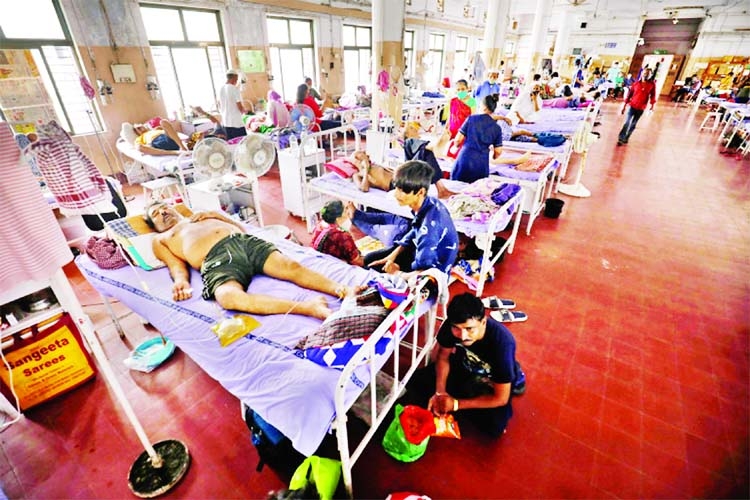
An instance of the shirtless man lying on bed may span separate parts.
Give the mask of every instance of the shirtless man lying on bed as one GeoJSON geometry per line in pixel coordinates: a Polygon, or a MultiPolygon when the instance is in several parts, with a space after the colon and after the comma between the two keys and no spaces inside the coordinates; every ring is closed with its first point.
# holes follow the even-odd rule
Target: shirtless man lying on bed
{"type": "Polygon", "coordinates": [[[257,314],[282,314],[290,312],[324,319],[332,313],[324,296],[302,302],[282,299],[266,295],[246,293],[246,289],[254,276],[260,274],[294,283],[301,287],[326,293],[341,298],[357,292],[356,288],[344,286],[304,267],[280,253],[273,244],[246,233],[242,226],[228,217],[218,212],[199,212],[188,218],[183,217],[171,206],[158,202],[149,206],[144,217],[147,223],[160,234],[153,239],[154,255],[166,264],[173,280],[173,299],[177,301],[188,299],[193,295],[190,285],[190,267],[200,271],[204,285],[202,296],[205,300],[215,299],[223,308],[257,314]]]}

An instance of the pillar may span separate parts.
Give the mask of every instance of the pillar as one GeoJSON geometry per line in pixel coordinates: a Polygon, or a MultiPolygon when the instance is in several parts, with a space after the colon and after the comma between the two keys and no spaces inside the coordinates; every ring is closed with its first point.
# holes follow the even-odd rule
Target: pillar
{"type": "Polygon", "coordinates": [[[561,72],[563,68],[561,66],[563,58],[567,57],[569,50],[569,43],[572,19],[572,14],[569,9],[563,7],[560,14],[557,33],[555,41],[552,63],[553,71],[561,72]]]}
{"type": "Polygon", "coordinates": [[[405,4],[403,0],[374,0],[372,4],[372,29],[373,39],[372,78],[371,82],[372,94],[372,100],[371,119],[376,128],[380,117],[391,117],[398,127],[402,112],[402,105],[405,88],[403,81],[404,64],[403,43],[405,4]],[[388,88],[381,91],[379,74],[384,71],[388,76],[388,88]]]}
{"type": "Polygon", "coordinates": [[[546,52],[544,45],[549,24],[549,18],[548,14],[551,10],[552,6],[552,0],[536,0],[536,5],[534,18],[532,26],[530,60],[526,71],[522,73],[527,75],[527,82],[531,81],[532,75],[541,71],[541,59],[545,56],[546,52]]]}
{"type": "MultiPolygon", "coordinates": [[[[487,7],[487,17],[484,35],[484,46],[482,55],[485,64],[487,68],[501,68],[501,63],[504,59],[504,51],[506,34],[509,21],[510,0],[488,0],[487,7]]],[[[501,71],[505,72],[505,66],[501,71]]]]}

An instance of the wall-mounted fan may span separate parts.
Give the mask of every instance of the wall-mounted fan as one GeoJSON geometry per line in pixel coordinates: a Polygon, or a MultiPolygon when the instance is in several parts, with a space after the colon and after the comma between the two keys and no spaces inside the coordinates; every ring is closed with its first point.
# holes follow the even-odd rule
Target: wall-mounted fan
{"type": "Polygon", "coordinates": [[[234,150],[234,163],[238,171],[242,172],[254,179],[263,175],[270,169],[275,159],[276,150],[273,142],[266,136],[262,134],[250,133],[237,144],[234,150]]]}
{"type": "Polygon", "coordinates": [[[196,173],[202,177],[207,177],[215,180],[211,187],[212,190],[219,191],[223,189],[222,176],[230,172],[232,165],[232,155],[229,146],[226,141],[214,137],[210,137],[202,140],[196,145],[193,151],[193,163],[196,173]]]}

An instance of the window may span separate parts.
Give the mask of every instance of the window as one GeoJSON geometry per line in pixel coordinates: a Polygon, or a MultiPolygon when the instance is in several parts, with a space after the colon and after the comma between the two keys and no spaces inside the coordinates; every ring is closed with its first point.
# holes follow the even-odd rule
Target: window
{"type": "Polygon", "coordinates": [[[168,113],[172,115],[179,110],[188,110],[190,106],[200,106],[207,110],[216,109],[219,90],[224,83],[227,67],[218,11],[160,6],[141,4],[140,9],[151,50],[162,96],[168,113]]]}
{"type": "Polygon", "coordinates": [[[464,78],[468,75],[471,69],[469,66],[469,62],[468,45],[469,41],[468,37],[462,36],[457,36],[454,57],[454,65],[452,83],[453,86],[457,80],[464,78]]]}
{"type": "Polygon", "coordinates": [[[345,80],[345,88],[346,92],[357,93],[357,86],[364,85],[369,89],[371,81],[371,28],[367,27],[350,25],[343,25],[343,32],[344,58],[345,80]]]}
{"type": "Polygon", "coordinates": [[[79,79],[82,73],[67,27],[63,19],[59,4],[56,0],[25,0],[22,8],[4,8],[0,23],[0,61],[11,73],[0,80],[0,114],[20,132],[32,131],[35,123],[56,119],[61,126],[71,134],[85,134],[100,130],[100,121],[96,105],[87,99],[82,90],[79,79]]]}
{"type": "Polygon", "coordinates": [[[433,33],[429,35],[429,47],[427,55],[425,78],[424,82],[427,89],[432,89],[438,88],[442,78],[443,68],[443,59],[445,39],[445,35],[433,33]]]}
{"type": "Polygon", "coordinates": [[[403,46],[404,54],[404,74],[409,77],[414,77],[414,40],[415,32],[412,30],[406,30],[404,33],[404,42],[403,46]]]}
{"type": "Polygon", "coordinates": [[[275,17],[269,16],[266,21],[267,25],[273,82],[272,88],[281,94],[284,100],[292,101],[296,100],[296,88],[303,83],[305,77],[313,78],[313,86],[317,85],[314,79],[316,75],[313,36],[313,24],[311,20],[306,20],[275,17]]]}

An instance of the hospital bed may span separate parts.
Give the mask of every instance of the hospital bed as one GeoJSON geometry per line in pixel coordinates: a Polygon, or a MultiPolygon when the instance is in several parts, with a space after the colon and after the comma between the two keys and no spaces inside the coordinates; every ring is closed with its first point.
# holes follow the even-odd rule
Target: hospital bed
{"type": "MultiPolygon", "coordinates": [[[[513,251],[520,223],[520,209],[524,200],[524,191],[522,190],[497,209],[488,219],[483,221],[455,219],[453,221],[457,231],[475,239],[477,246],[483,253],[475,295],[481,296],[489,271],[506,251],[510,255],[513,251]],[[511,233],[507,240],[493,256],[491,246],[496,234],[504,230],[513,221],[511,233]]],[[[333,198],[352,202],[363,207],[372,208],[409,218],[413,217],[409,208],[399,205],[392,193],[373,188],[366,192],[360,191],[351,179],[345,179],[334,173],[329,173],[313,179],[309,183],[309,189],[333,198]]],[[[456,181],[444,181],[450,191],[459,192],[469,184],[456,181]]]]}
{"type": "Polygon", "coordinates": [[[158,156],[145,154],[137,150],[133,144],[126,142],[123,138],[118,138],[116,146],[124,166],[126,175],[130,183],[140,183],[149,180],[148,178],[141,178],[139,170],[144,171],[149,175],[149,178],[157,178],[166,176],[172,174],[179,174],[188,175],[192,173],[192,153],[188,152],[177,155],[172,155],[158,156]]]}
{"type": "MultiPolygon", "coordinates": [[[[115,298],[147,320],[233,395],[290,439],[295,449],[308,456],[314,454],[329,431],[335,431],[347,493],[352,496],[352,468],[381,423],[390,417],[389,411],[415,369],[426,361],[433,343],[437,301],[432,298],[422,299],[421,286],[415,286],[412,293],[386,318],[343,366],[337,369],[311,361],[307,351],[294,348],[298,342],[321,324],[317,319],[291,314],[257,316],[260,326],[223,348],[210,328],[216,321],[231,315],[215,303],[201,299],[202,282],[199,273],[191,270],[191,285],[195,291],[192,298],[181,302],[172,302],[172,281],[166,268],[136,273],[128,267],[112,270],[102,270],[83,254],[75,262],[89,283],[103,295],[115,298]],[[358,400],[357,405],[370,403],[367,409],[371,424],[363,439],[355,446],[349,442],[347,412],[368,387],[369,401],[358,400]],[[376,376],[386,364],[393,383],[386,392],[376,384],[376,376]],[[143,280],[148,281],[148,289],[144,288],[143,280]]],[[[349,285],[363,285],[378,274],[373,271],[351,266],[335,258],[284,240],[274,240],[276,247],[290,258],[334,280],[349,285]]],[[[321,295],[327,298],[331,308],[338,309],[338,299],[265,276],[256,276],[247,290],[251,293],[261,293],[294,300],[308,300],[321,295]]],[[[259,228],[248,227],[248,233],[262,235],[259,228]]],[[[428,280],[420,277],[421,285],[428,280]]]]}

